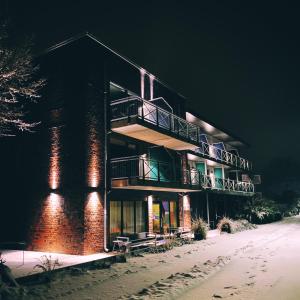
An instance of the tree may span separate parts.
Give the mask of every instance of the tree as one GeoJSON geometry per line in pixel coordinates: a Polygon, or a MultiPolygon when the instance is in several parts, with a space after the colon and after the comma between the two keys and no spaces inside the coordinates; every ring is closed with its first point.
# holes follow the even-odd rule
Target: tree
{"type": "Polygon", "coordinates": [[[18,42],[13,40],[8,33],[8,29],[7,23],[5,23],[0,26],[0,136],[14,136],[19,131],[27,131],[32,132],[39,123],[30,120],[29,115],[29,105],[36,102],[40,96],[39,92],[45,83],[45,79],[35,79],[39,67],[34,64],[31,50],[32,46],[32,39],[26,38],[18,42]]]}

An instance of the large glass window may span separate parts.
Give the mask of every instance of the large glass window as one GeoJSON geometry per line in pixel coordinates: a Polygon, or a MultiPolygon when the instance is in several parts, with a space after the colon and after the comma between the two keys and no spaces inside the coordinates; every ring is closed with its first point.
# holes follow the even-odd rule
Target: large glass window
{"type": "Polygon", "coordinates": [[[145,214],[145,202],[143,201],[136,201],[136,231],[137,233],[141,232],[145,232],[146,225],[145,214]]]}
{"type": "Polygon", "coordinates": [[[169,202],[167,201],[162,201],[162,217],[163,227],[163,231],[164,233],[168,233],[170,226],[170,217],[169,202]]]}
{"type": "Polygon", "coordinates": [[[161,232],[168,233],[170,230],[170,228],[177,228],[178,224],[177,219],[177,204],[175,200],[164,200],[153,203],[152,209],[153,217],[153,231],[156,232],[161,232]]]}
{"type": "Polygon", "coordinates": [[[134,201],[123,201],[123,234],[129,235],[130,234],[134,234],[135,230],[134,229],[134,201]]]}
{"type": "Polygon", "coordinates": [[[173,228],[177,228],[177,208],[176,201],[172,200],[171,202],[170,200],[170,227],[173,228]]]}
{"type": "Polygon", "coordinates": [[[159,233],[161,231],[160,224],[160,204],[158,203],[153,203],[152,207],[153,221],[153,231],[159,233]]]}
{"type": "Polygon", "coordinates": [[[121,201],[111,201],[110,204],[110,229],[111,237],[113,238],[121,234],[121,201]]]}

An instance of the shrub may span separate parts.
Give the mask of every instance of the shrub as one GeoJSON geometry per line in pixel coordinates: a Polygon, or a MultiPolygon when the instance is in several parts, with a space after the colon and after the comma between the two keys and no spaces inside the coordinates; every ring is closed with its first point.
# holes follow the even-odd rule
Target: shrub
{"type": "Polygon", "coordinates": [[[54,270],[58,267],[62,265],[63,264],[59,262],[57,258],[56,259],[52,259],[51,255],[47,256],[48,255],[42,255],[39,260],[40,262],[40,263],[35,265],[33,269],[37,269],[35,268],[41,269],[44,275],[44,279],[47,281],[51,281],[53,273],[54,270]]]}
{"type": "Polygon", "coordinates": [[[280,220],[282,218],[284,209],[283,208],[281,204],[272,199],[266,198],[256,198],[252,200],[247,202],[244,208],[244,216],[251,222],[260,224],[267,223],[280,220]]]}
{"type": "Polygon", "coordinates": [[[257,225],[250,223],[248,220],[242,219],[233,221],[234,223],[234,227],[233,225],[234,232],[232,233],[239,232],[246,230],[249,230],[257,228],[257,225]]]}
{"type": "Polygon", "coordinates": [[[240,232],[245,230],[249,230],[257,228],[257,226],[256,225],[251,223],[244,219],[236,220],[234,220],[224,217],[219,222],[217,226],[217,229],[221,232],[233,233],[240,232]]]}
{"type": "Polygon", "coordinates": [[[208,228],[208,224],[201,218],[200,217],[192,219],[192,225],[191,227],[194,234],[194,239],[199,240],[206,239],[207,235],[208,228]]]}
{"type": "Polygon", "coordinates": [[[233,233],[234,231],[234,224],[233,220],[232,220],[228,218],[224,217],[221,219],[220,220],[217,225],[217,229],[221,232],[233,233]]]}

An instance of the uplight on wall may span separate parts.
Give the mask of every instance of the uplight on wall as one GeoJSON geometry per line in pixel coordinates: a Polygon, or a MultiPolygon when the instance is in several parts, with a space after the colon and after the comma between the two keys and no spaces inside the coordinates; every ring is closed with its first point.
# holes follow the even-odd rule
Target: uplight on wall
{"type": "Polygon", "coordinates": [[[100,204],[99,193],[97,192],[90,192],[87,198],[86,209],[90,211],[96,211],[98,208],[100,204]]]}
{"type": "Polygon", "coordinates": [[[49,212],[52,217],[56,215],[58,211],[61,207],[61,205],[62,197],[55,193],[50,193],[50,195],[48,197],[49,212]]]}
{"type": "Polygon", "coordinates": [[[99,187],[100,181],[100,148],[99,135],[97,131],[97,121],[94,116],[93,116],[90,121],[88,137],[88,144],[87,148],[88,154],[87,153],[88,158],[87,165],[87,185],[90,187],[95,188],[99,187]]]}
{"type": "Polygon", "coordinates": [[[50,150],[49,172],[48,178],[48,182],[51,189],[55,189],[59,188],[60,183],[61,163],[60,150],[61,128],[57,127],[55,127],[50,129],[50,143],[51,141],[50,150]]]}

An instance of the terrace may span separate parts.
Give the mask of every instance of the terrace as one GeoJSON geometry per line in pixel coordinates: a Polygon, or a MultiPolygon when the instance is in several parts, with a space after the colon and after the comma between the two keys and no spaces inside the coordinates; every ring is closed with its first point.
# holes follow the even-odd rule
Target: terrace
{"type": "Polygon", "coordinates": [[[203,157],[219,163],[225,164],[229,166],[233,166],[239,169],[250,171],[252,170],[252,163],[248,160],[225,150],[216,147],[205,142],[201,141],[200,143],[200,147],[187,151],[194,155],[203,157]]]}
{"type": "Polygon", "coordinates": [[[220,178],[215,178],[208,175],[201,175],[201,185],[203,189],[215,191],[225,192],[229,192],[235,194],[239,194],[243,195],[252,196],[255,192],[253,183],[249,182],[240,181],[232,180],[228,178],[224,179],[220,178]]]}
{"type": "Polygon", "coordinates": [[[202,190],[200,183],[198,173],[187,170],[182,170],[171,163],[162,162],[134,156],[135,157],[128,157],[113,159],[111,161],[111,169],[112,187],[115,188],[127,189],[150,190],[164,191],[185,192],[190,192],[202,190]]]}
{"type": "Polygon", "coordinates": [[[151,102],[136,96],[116,100],[111,102],[111,113],[112,131],[134,138],[154,144],[164,146],[171,149],[178,150],[194,149],[199,145],[200,139],[200,128],[184,119],[179,117],[172,113],[159,107],[151,102]]]}
{"type": "Polygon", "coordinates": [[[209,144],[202,141],[200,136],[201,132],[200,127],[156,105],[150,101],[145,100],[137,96],[133,96],[113,101],[111,103],[111,117],[112,131],[140,140],[175,150],[186,150],[192,154],[199,156],[224,164],[248,171],[252,170],[252,164],[247,160],[232,153],[209,144]]]}

